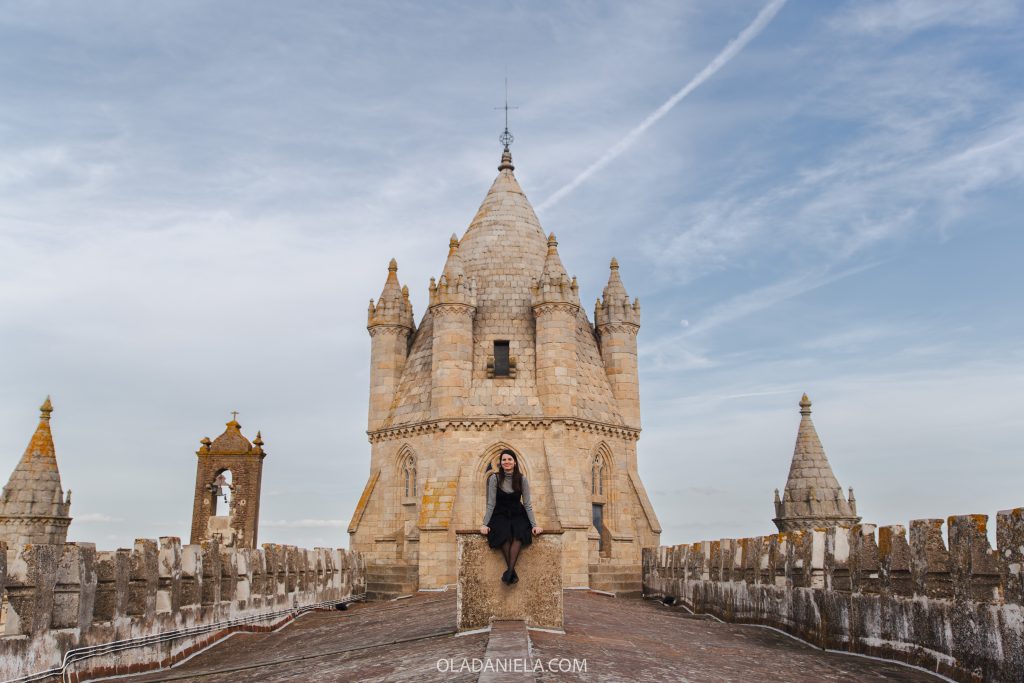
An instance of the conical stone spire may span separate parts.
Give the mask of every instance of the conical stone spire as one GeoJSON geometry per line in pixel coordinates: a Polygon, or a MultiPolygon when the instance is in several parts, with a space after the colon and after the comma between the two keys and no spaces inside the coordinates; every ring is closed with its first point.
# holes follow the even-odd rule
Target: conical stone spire
{"type": "Polygon", "coordinates": [[[507,285],[507,276],[531,275],[534,279],[542,271],[547,252],[547,240],[534,211],[513,173],[510,152],[503,152],[500,170],[460,242],[458,252],[467,276],[476,278],[478,286],[485,289],[499,283],[507,285]]]}
{"type": "Polygon", "coordinates": [[[805,393],[799,403],[801,419],[788,478],[781,500],[776,490],[775,508],[776,512],[775,525],[783,532],[795,530],[833,527],[839,524],[850,525],[859,522],[851,488],[849,501],[844,496],[841,487],[833,472],[811,418],[811,401],[805,393]]]}
{"type": "Polygon", "coordinates": [[[513,171],[511,153],[503,152],[499,171],[457,245],[449,241],[448,260],[441,275],[430,285],[430,304],[413,335],[404,359],[388,359],[388,367],[402,367],[395,394],[386,393],[380,381],[371,382],[380,407],[381,419],[371,422],[371,430],[437,419],[438,391],[461,387],[457,399],[460,417],[537,416],[542,412],[536,373],[538,340],[536,322],[537,304],[565,304],[573,309],[562,330],[566,353],[570,350],[580,361],[574,379],[580,388],[579,400],[571,403],[571,414],[585,419],[619,425],[623,423],[591,326],[578,301],[578,289],[566,274],[554,240],[550,242],[513,171]],[[436,330],[442,316],[469,306],[472,339],[465,342],[471,355],[454,368],[442,371],[442,366],[464,350],[436,330]],[[510,361],[515,358],[516,375],[496,381],[489,373],[497,342],[507,343],[510,361]],[[557,297],[553,299],[535,298],[543,278],[558,273],[557,297]],[[453,292],[450,277],[456,259],[464,274],[464,287],[453,292]],[[455,380],[450,373],[467,373],[467,378],[455,380]]]}
{"type": "Polygon", "coordinates": [[[61,483],[50,426],[50,420],[53,409],[48,396],[41,408],[39,423],[21,459],[15,468],[0,498],[0,540],[6,541],[9,547],[16,547],[26,543],[45,544],[62,544],[66,542],[67,531],[71,521],[69,514],[71,495],[69,490],[65,498],[61,483]]]}

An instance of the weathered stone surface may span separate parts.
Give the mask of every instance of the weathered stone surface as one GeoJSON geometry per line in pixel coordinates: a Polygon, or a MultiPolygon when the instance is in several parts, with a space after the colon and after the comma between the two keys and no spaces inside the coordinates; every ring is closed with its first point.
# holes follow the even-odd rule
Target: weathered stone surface
{"type": "MultiPolygon", "coordinates": [[[[726,542],[705,542],[668,548],[644,549],[644,589],[647,594],[673,597],[698,613],[706,612],[731,621],[775,626],[817,645],[904,661],[937,671],[958,681],[1018,682],[1024,679],[1024,611],[1020,599],[1021,514],[1018,510],[999,513],[998,551],[989,547],[984,514],[949,518],[949,552],[942,539],[942,520],[913,520],[908,543],[904,526],[881,527],[876,542],[874,525],[860,524],[850,529],[838,525],[823,532],[795,532],[767,537],[768,555],[761,582],[748,574],[715,580],[713,574],[697,570],[707,552],[721,554],[726,542]]],[[[740,539],[739,548],[761,546],[766,539],[740,539]]]]}
{"type": "MultiPolygon", "coordinates": [[[[0,637],[0,679],[4,680],[60,666],[62,655],[71,649],[161,633],[325,601],[342,600],[365,591],[364,564],[348,551],[327,549],[313,551],[279,546],[269,551],[222,548],[215,542],[182,548],[178,539],[170,536],[159,540],[138,539],[132,550],[96,552],[93,544],[27,545],[3,553],[0,568],[0,590],[7,591],[2,633],[0,637]],[[262,572],[267,565],[265,554],[273,555],[282,573],[280,582],[262,580],[263,593],[251,591],[250,571],[262,572]],[[229,585],[230,596],[222,598],[222,587],[229,585]]],[[[160,645],[87,660],[76,672],[92,671],[96,676],[130,673],[173,663],[227,634],[227,630],[165,642],[160,645]]],[[[256,621],[242,630],[267,630],[292,618],[286,613],[256,621]]]]}
{"type": "MultiPolygon", "coordinates": [[[[513,677],[492,674],[499,664],[526,655],[529,670],[539,664],[543,670],[531,676],[539,681],[772,681],[861,683],[871,681],[925,682],[937,680],[926,672],[883,662],[822,652],[771,630],[719,623],[687,615],[682,608],[668,608],[655,601],[616,599],[583,591],[565,592],[565,634],[524,630],[521,622],[496,622],[490,632],[455,637],[455,596],[451,593],[424,593],[393,603],[360,604],[345,612],[319,612],[303,617],[279,632],[234,637],[170,671],[128,679],[134,683],[169,679],[240,683],[273,680],[399,682],[509,680],[513,677]],[[492,671],[480,670],[489,661],[492,671]]],[[[518,674],[513,680],[530,680],[531,675],[518,674]]]]}
{"type": "Polygon", "coordinates": [[[560,534],[544,534],[535,538],[531,545],[523,549],[515,566],[521,580],[515,585],[506,585],[499,580],[506,567],[501,552],[488,547],[486,538],[478,533],[467,532],[458,534],[458,629],[464,631],[486,627],[494,620],[522,620],[532,627],[561,628],[563,620],[561,572],[562,551],[560,534]]]}
{"type": "Polygon", "coordinates": [[[999,511],[997,519],[997,544],[999,551],[999,560],[1005,601],[1024,605],[1024,508],[1016,508],[1011,510],[999,511]]]}

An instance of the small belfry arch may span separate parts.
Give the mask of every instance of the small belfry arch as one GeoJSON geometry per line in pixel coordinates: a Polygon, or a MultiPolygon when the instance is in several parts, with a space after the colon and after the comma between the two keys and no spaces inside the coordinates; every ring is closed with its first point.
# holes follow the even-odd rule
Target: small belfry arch
{"type": "Polygon", "coordinates": [[[225,467],[218,470],[208,487],[210,495],[210,516],[231,516],[234,506],[234,496],[233,475],[230,468],[225,467]]]}
{"type": "Polygon", "coordinates": [[[398,483],[403,500],[413,500],[418,496],[417,475],[417,459],[414,451],[408,445],[404,445],[399,449],[397,458],[398,466],[398,483]]]}

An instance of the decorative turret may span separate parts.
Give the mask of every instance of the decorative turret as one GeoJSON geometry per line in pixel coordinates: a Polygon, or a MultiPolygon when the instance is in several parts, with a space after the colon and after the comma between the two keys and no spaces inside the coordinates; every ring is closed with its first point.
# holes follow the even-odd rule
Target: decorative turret
{"type": "Polygon", "coordinates": [[[840,524],[851,525],[859,523],[853,489],[849,489],[849,498],[844,498],[842,490],[831,468],[811,418],[811,401],[805,393],[799,403],[801,419],[788,478],[781,500],[777,489],[775,493],[775,524],[781,532],[834,527],[840,524]]]}
{"type": "Polygon", "coordinates": [[[373,328],[383,326],[394,326],[407,328],[411,331],[415,327],[412,308],[407,287],[400,286],[397,274],[398,267],[396,259],[392,258],[389,263],[388,274],[384,287],[375,306],[371,298],[368,313],[368,328],[373,336],[373,328]]]}
{"type": "Polygon", "coordinates": [[[630,300],[619,275],[619,264],[613,256],[610,263],[610,273],[608,282],[603,291],[603,298],[596,301],[594,318],[602,357],[613,394],[617,400],[621,414],[627,426],[640,428],[639,397],[639,386],[636,337],[640,326],[640,306],[639,299],[630,300]]]}
{"type": "Polygon", "coordinates": [[[449,254],[443,272],[438,281],[431,277],[429,288],[430,305],[434,306],[438,304],[456,304],[476,307],[476,288],[475,281],[466,277],[463,265],[458,253],[459,245],[459,239],[453,234],[450,239],[449,246],[449,254]]]}
{"type": "Polygon", "coordinates": [[[570,280],[558,254],[556,237],[552,232],[547,239],[547,253],[541,276],[532,288],[532,308],[536,323],[536,358],[537,390],[544,413],[548,416],[572,416],[577,397],[578,371],[576,339],[577,319],[580,309],[577,283],[575,278],[570,280]]]}
{"type": "Polygon", "coordinates": [[[199,543],[217,536],[223,544],[246,548],[257,548],[257,542],[263,460],[266,456],[260,431],[251,443],[244,435],[234,413],[224,432],[212,441],[207,436],[200,440],[201,445],[197,453],[197,470],[194,493],[191,542],[199,543]]]}
{"type": "Polygon", "coordinates": [[[619,265],[617,259],[613,257],[610,263],[610,273],[608,282],[603,291],[603,298],[596,301],[595,308],[595,324],[598,328],[608,325],[629,325],[639,328],[640,324],[640,306],[639,299],[635,299],[631,304],[619,274],[619,265]]]}
{"type": "Polygon", "coordinates": [[[40,409],[41,413],[38,425],[21,459],[15,468],[0,497],[0,541],[5,541],[11,549],[28,543],[39,544],[64,544],[71,519],[70,514],[71,492],[63,493],[50,426],[50,421],[53,408],[48,396],[40,409]]]}
{"type": "Polygon", "coordinates": [[[432,333],[432,366],[431,417],[436,418],[461,416],[471,383],[473,364],[473,320],[476,310],[476,282],[467,276],[459,253],[460,242],[453,233],[449,242],[449,254],[442,274],[437,282],[432,278],[429,285],[430,297],[430,312],[433,320],[432,333]]]}
{"type": "Polygon", "coordinates": [[[400,285],[397,275],[398,266],[396,260],[392,258],[389,264],[386,282],[376,304],[370,299],[367,328],[371,338],[370,388],[368,430],[373,431],[383,426],[396,391],[408,354],[410,336],[415,328],[408,288],[400,285]]]}
{"type": "Polygon", "coordinates": [[[557,247],[558,243],[554,233],[548,235],[547,246],[547,253],[542,274],[532,288],[534,310],[545,304],[554,303],[568,304],[578,310],[579,306],[578,286],[575,276],[570,280],[558,254],[557,247]]]}

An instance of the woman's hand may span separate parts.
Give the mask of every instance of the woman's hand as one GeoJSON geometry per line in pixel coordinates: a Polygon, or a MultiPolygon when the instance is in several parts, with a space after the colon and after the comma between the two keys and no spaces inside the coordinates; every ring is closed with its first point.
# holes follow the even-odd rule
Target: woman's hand
{"type": "Polygon", "coordinates": [[[532,532],[535,536],[539,535],[544,532],[543,531],[542,527],[538,526],[536,526],[532,528],[532,532]]]}
{"type": "Polygon", "coordinates": [[[482,525],[480,528],[480,533],[483,535],[488,535],[490,530],[490,528],[486,525],[482,525]]]}

